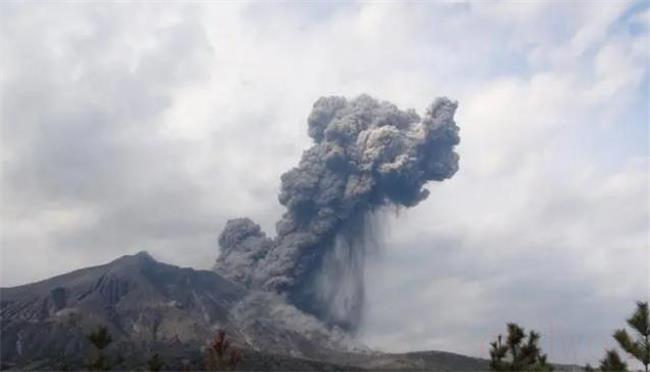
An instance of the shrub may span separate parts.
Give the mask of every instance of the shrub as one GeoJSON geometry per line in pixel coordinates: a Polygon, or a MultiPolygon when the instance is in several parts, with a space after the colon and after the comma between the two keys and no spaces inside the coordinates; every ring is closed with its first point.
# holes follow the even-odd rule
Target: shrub
{"type": "Polygon", "coordinates": [[[551,371],[554,369],[546,362],[547,356],[541,352],[538,343],[540,336],[536,331],[530,331],[526,340],[526,335],[524,329],[514,323],[507,324],[508,334],[504,342],[501,334],[497,336],[497,340],[491,343],[490,358],[491,356],[490,369],[498,371],[551,371]]]}

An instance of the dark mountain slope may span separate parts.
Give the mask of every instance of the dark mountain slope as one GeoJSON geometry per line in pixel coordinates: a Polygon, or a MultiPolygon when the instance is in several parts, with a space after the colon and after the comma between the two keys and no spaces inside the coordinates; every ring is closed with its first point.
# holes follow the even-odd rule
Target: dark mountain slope
{"type": "Polygon", "coordinates": [[[87,352],[88,345],[84,335],[99,325],[106,325],[117,342],[129,342],[143,345],[152,342],[182,343],[201,342],[211,336],[216,328],[227,325],[229,321],[230,308],[247,294],[245,290],[211,272],[180,268],[160,263],[144,252],[131,256],[125,256],[105,265],[79,270],[44,281],[18,287],[1,289],[0,295],[1,337],[1,357],[4,363],[38,358],[54,354],[74,355],[87,352]]]}
{"type": "Polygon", "coordinates": [[[449,353],[435,352],[392,354],[373,352],[356,344],[343,332],[325,329],[321,323],[269,293],[250,292],[213,272],[182,268],[158,262],[146,253],[125,256],[107,264],[79,270],[38,282],[13,288],[0,288],[0,359],[3,368],[40,369],[82,368],[94,351],[85,336],[99,325],[107,326],[114,340],[107,350],[115,369],[141,369],[154,351],[160,353],[169,367],[177,369],[189,368],[197,369],[202,367],[202,348],[220,327],[225,329],[230,338],[243,350],[244,360],[240,367],[247,369],[304,370],[406,369],[447,370],[487,369],[487,361],[449,353]]]}

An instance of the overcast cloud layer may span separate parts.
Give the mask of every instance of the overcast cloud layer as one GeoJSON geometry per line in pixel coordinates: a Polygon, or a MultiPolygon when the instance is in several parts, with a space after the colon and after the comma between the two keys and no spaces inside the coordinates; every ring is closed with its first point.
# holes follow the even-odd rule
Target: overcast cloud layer
{"type": "Polygon", "coordinates": [[[431,3],[283,4],[97,5],[3,2],[0,6],[1,161],[1,286],[19,285],[145,249],[163,261],[208,269],[218,254],[217,236],[229,217],[250,216],[270,234],[283,209],[277,201],[280,174],[298,162],[303,149],[310,146],[305,119],[318,96],[369,94],[404,107],[423,108],[436,96],[446,95],[459,101],[456,120],[461,128],[460,170],[451,180],[430,186],[431,196],[414,209],[392,211],[383,217],[384,247],[367,267],[368,305],[361,337],[370,345],[387,350],[440,349],[487,357],[488,343],[510,320],[540,330],[550,360],[575,363],[594,362],[612,342],[610,335],[634,307],[635,300],[649,297],[648,27],[650,15],[646,2],[452,2],[431,3]]]}

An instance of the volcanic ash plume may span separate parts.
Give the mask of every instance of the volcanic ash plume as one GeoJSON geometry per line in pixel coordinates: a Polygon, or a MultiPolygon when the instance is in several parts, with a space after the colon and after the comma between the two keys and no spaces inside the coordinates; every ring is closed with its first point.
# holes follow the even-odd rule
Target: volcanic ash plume
{"type": "Polygon", "coordinates": [[[457,104],[446,98],[438,98],[429,107],[423,119],[413,110],[401,111],[392,103],[378,101],[366,95],[350,100],[340,97],[323,97],[317,100],[308,119],[309,133],[315,144],[304,152],[300,164],[282,175],[279,202],[288,209],[276,224],[277,236],[273,239],[266,237],[257,224],[246,218],[228,221],[219,239],[221,251],[214,270],[249,287],[274,291],[285,295],[288,300],[299,308],[315,315],[329,324],[354,330],[361,316],[363,301],[363,261],[372,238],[371,229],[373,212],[385,205],[414,206],[427,197],[429,192],[422,187],[429,181],[441,181],[454,175],[458,168],[458,155],[452,150],[459,142],[458,128],[453,119],[457,104]]]}

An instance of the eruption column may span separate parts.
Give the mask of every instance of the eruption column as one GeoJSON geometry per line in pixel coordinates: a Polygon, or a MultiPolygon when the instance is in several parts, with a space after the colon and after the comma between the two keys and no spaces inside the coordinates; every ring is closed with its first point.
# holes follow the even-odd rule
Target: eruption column
{"type": "Polygon", "coordinates": [[[429,181],[441,181],[454,175],[458,168],[458,155],[452,150],[459,142],[458,128],[453,117],[458,104],[446,98],[438,98],[431,104],[422,119],[414,110],[401,111],[391,103],[378,101],[365,94],[351,100],[340,97],[323,97],[317,100],[308,119],[309,134],[315,144],[304,152],[299,165],[281,176],[280,202],[287,210],[276,225],[277,236],[273,239],[267,238],[258,225],[246,218],[228,221],[219,239],[221,251],[214,270],[247,286],[285,294],[288,300],[301,309],[315,315],[327,323],[354,330],[361,317],[363,301],[363,262],[368,249],[371,214],[382,206],[391,205],[413,207],[430,194],[423,186],[429,181]]]}

